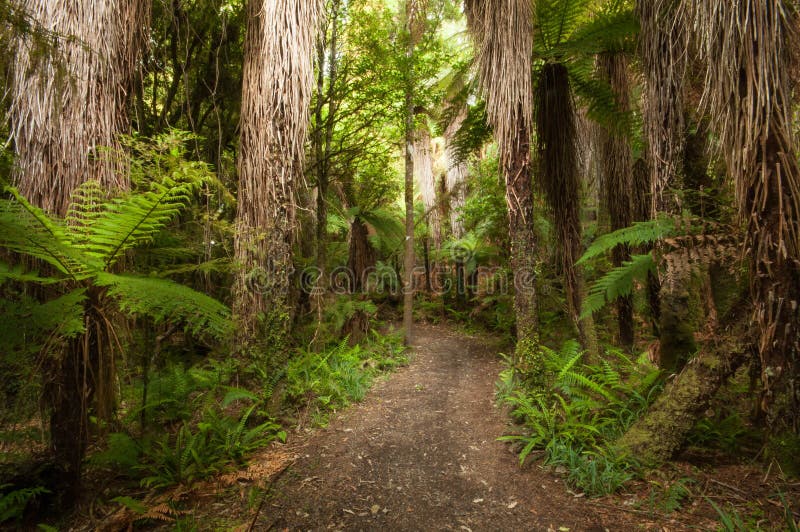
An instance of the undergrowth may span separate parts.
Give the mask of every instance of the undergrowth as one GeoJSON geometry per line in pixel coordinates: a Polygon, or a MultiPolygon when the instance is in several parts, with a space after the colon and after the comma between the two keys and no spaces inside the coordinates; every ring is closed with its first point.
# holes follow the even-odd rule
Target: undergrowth
{"type": "Polygon", "coordinates": [[[657,394],[660,372],[643,356],[634,359],[618,350],[609,349],[604,360],[587,364],[577,342],[569,341],[558,351],[543,347],[548,384],[545,391],[533,393],[521,386],[510,358],[497,384],[497,396],[500,403],[509,406],[513,417],[522,427],[522,434],[505,435],[500,439],[520,445],[519,456],[521,466],[529,456],[538,456],[544,464],[564,473],[569,484],[590,496],[598,496],[611,493],[636,476],[638,467],[631,457],[617,453],[612,444],[647,408],[657,394]]]}
{"type": "Polygon", "coordinates": [[[350,345],[348,337],[320,352],[300,350],[290,362],[286,370],[286,380],[287,386],[286,397],[287,403],[308,412],[315,424],[326,425],[329,414],[352,403],[362,400],[377,375],[383,372],[390,371],[408,362],[402,343],[401,333],[382,334],[373,329],[363,344],[350,345]]]}

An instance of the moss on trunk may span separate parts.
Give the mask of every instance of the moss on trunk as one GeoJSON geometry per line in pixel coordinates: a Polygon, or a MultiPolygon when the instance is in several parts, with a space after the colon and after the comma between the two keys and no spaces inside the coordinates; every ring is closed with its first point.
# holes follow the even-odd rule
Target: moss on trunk
{"type": "Polygon", "coordinates": [[[743,339],[748,337],[743,326],[730,331],[725,331],[717,342],[702,348],[700,355],[693,359],[666,387],[662,394],[643,417],[638,420],[618,442],[620,449],[647,465],[657,465],[669,459],[681,446],[700,415],[708,409],[711,400],[720,388],[750,356],[750,343],[743,339]]]}

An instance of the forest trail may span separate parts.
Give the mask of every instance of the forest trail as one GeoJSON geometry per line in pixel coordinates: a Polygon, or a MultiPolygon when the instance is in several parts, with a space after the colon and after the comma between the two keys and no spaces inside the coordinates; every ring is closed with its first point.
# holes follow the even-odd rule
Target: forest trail
{"type": "Polygon", "coordinates": [[[567,492],[561,480],[532,465],[520,471],[516,454],[495,439],[507,432],[507,415],[494,404],[494,385],[501,367],[496,347],[445,326],[419,325],[416,330],[416,345],[410,365],[375,385],[363,402],[338,415],[327,428],[313,433],[297,452],[300,456],[272,487],[272,495],[259,514],[255,530],[505,530],[628,530],[632,526],[597,514],[598,507],[567,492]]]}

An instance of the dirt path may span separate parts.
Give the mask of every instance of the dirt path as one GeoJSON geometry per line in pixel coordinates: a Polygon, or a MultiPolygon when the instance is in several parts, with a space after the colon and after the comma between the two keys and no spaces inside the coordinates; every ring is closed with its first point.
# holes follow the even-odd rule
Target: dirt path
{"type": "Polygon", "coordinates": [[[596,507],[567,493],[560,480],[534,466],[520,470],[515,456],[506,445],[495,440],[506,431],[506,415],[493,405],[494,384],[500,368],[496,351],[474,338],[466,337],[445,326],[420,325],[417,330],[417,349],[411,364],[374,387],[363,403],[354,406],[308,440],[297,461],[274,486],[274,494],[262,511],[255,529],[298,530],[560,530],[630,530],[632,523],[610,522],[597,514],[596,507]]]}

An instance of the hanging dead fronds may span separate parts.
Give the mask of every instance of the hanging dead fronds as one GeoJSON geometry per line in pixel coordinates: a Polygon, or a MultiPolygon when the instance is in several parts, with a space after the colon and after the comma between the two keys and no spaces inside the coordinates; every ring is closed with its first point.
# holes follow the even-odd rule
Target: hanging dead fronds
{"type": "Polygon", "coordinates": [[[464,5],[468,23],[475,42],[475,52],[479,67],[479,84],[487,99],[486,111],[500,149],[502,164],[507,165],[517,151],[521,130],[530,135],[533,111],[531,72],[533,47],[533,19],[532,2],[528,0],[467,0],[464,5]]]}
{"type": "Polygon", "coordinates": [[[474,40],[479,73],[479,84],[485,96],[487,117],[499,146],[501,167],[506,184],[506,201],[508,206],[511,253],[510,264],[516,287],[514,302],[517,332],[516,363],[530,386],[535,387],[543,385],[543,375],[541,353],[538,346],[538,326],[535,278],[536,264],[536,238],[533,221],[534,214],[530,152],[533,106],[531,71],[533,48],[533,14],[531,0],[465,0],[465,9],[469,28],[474,40]]]}
{"type": "Polygon", "coordinates": [[[759,325],[759,348],[764,389],[762,407],[772,422],[778,422],[781,415],[793,412],[793,420],[797,425],[800,388],[797,384],[800,350],[800,202],[800,179],[792,120],[792,79],[794,54],[798,44],[796,29],[797,12],[794,3],[784,0],[738,0],[727,2],[707,0],[685,0],[696,16],[696,28],[702,54],[707,65],[706,90],[703,100],[711,112],[728,170],[736,183],[738,210],[747,227],[746,252],[751,262],[751,294],[755,307],[754,321],[759,325]],[[777,396],[788,397],[788,403],[774,404],[777,396]]]}
{"type": "Polygon", "coordinates": [[[553,216],[556,233],[556,240],[559,244],[569,312],[575,321],[580,314],[581,291],[575,265],[581,254],[581,225],[580,216],[581,194],[581,181],[579,172],[578,139],[576,127],[576,116],[568,72],[565,66],[559,63],[549,63],[541,68],[538,79],[535,112],[537,149],[539,168],[539,183],[553,216]]]}
{"type": "Polygon", "coordinates": [[[20,0],[19,6],[36,26],[52,31],[56,46],[43,48],[36,37],[22,32],[17,38],[17,53],[13,76],[11,115],[12,132],[17,150],[15,180],[21,193],[33,203],[53,213],[65,215],[72,191],[85,181],[96,180],[109,190],[128,188],[128,176],[123,163],[103,152],[102,147],[119,148],[117,137],[128,130],[127,106],[129,93],[149,24],[150,2],[141,0],[20,0]]]}
{"type": "MultiPolygon", "coordinates": [[[[600,153],[600,171],[604,203],[603,208],[607,211],[611,230],[615,231],[632,225],[633,219],[632,205],[633,175],[632,153],[629,138],[624,131],[614,130],[607,126],[598,125],[597,130],[598,149],[600,153]]],[[[608,52],[598,55],[597,66],[600,77],[608,82],[616,100],[617,109],[623,113],[630,113],[630,92],[627,62],[624,54],[608,52]]],[[[628,296],[617,299],[617,314],[620,342],[624,346],[632,348],[634,340],[632,297],[628,296]]],[[[612,262],[615,268],[632,259],[629,246],[619,245],[612,251],[612,262]]]]}
{"type": "Polygon", "coordinates": [[[687,65],[688,35],[685,22],[687,16],[680,0],[638,0],[637,4],[640,26],[639,53],[645,80],[643,119],[647,146],[647,159],[651,173],[652,197],[652,212],[674,212],[677,199],[671,191],[680,188],[682,171],[684,120],[684,88],[687,65]]]}
{"type": "Polygon", "coordinates": [[[317,25],[323,11],[323,0],[249,0],[247,4],[247,16],[240,129],[240,151],[238,160],[239,186],[235,256],[240,268],[236,289],[235,312],[241,322],[244,336],[250,334],[259,314],[268,311],[280,322],[267,325],[279,329],[287,324],[290,277],[292,268],[291,249],[295,207],[295,191],[302,178],[304,150],[313,86],[313,59],[317,25]]]}

